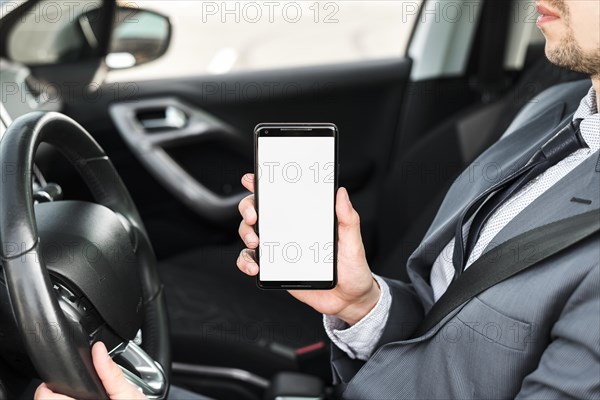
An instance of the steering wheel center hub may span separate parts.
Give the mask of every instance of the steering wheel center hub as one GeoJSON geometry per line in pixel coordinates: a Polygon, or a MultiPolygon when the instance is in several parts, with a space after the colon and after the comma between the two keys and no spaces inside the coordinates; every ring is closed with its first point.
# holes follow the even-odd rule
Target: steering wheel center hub
{"type": "Polygon", "coordinates": [[[81,293],[91,304],[110,328],[121,338],[120,342],[133,339],[142,324],[143,314],[143,301],[136,257],[128,234],[116,214],[107,208],[97,204],[75,201],[62,201],[53,203],[43,203],[35,206],[35,210],[42,256],[51,275],[75,293],[81,293]]]}

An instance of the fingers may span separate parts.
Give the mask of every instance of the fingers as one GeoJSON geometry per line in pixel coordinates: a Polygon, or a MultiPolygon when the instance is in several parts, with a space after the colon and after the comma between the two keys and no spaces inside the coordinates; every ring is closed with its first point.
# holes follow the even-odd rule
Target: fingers
{"type": "Polygon", "coordinates": [[[248,248],[253,249],[258,246],[258,237],[253,227],[253,226],[257,221],[257,215],[254,206],[254,195],[249,195],[240,202],[239,207],[240,213],[243,217],[238,230],[240,236],[248,248]]]}
{"type": "Polygon", "coordinates": [[[104,386],[107,393],[111,399],[125,399],[138,400],[147,399],[136,387],[126,380],[120,368],[112,359],[109,355],[105,346],[102,342],[96,342],[92,348],[92,356],[95,368],[104,386]]]}
{"type": "Polygon", "coordinates": [[[240,252],[236,264],[241,271],[246,274],[250,276],[257,276],[259,269],[258,265],[255,260],[255,250],[245,249],[240,252]]]}
{"type": "MultiPolygon", "coordinates": [[[[243,219],[240,224],[238,232],[245,244],[248,248],[241,251],[236,262],[239,269],[244,273],[250,276],[254,276],[258,274],[258,266],[254,257],[256,248],[258,247],[259,239],[253,227],[257,221],[257,215],[254,200],[254,195],[249,195],[240,202],[238,207],[243,219]]],[[[254,174],[245,174],[241,181],[243,186],[252,193],[254,192],[254,174]]]]}
{"type": "MultiPolygon", "coordinates": [[[[110,399],[115,400],[147,400],[147,397],[136,387],[127,381],[118,365],[110,357],[105,346],[102,342],[96,342],[92,348],[92,354],[93,362],[97,372],[110,399]]],[[[53,392],[44,382],[36,390],[34,397],[35,400],[73,400],[72,398],[53,392]]]]}
{"type": "Polygon", "coordinates": [[[53,392],[45,383],[41,383],[38,387],[35,392],[34,397],[35,400],[75,400],[70,397],[53,392]]]}
{"type": "Polygon", "coordinates": [[[257,215],[254,204],[254,195],[249,195],[240,201],[238,208],[240,213],[247,225],[254,225],[257,221],[257,215]]]}
{"type": "Polygon", "coordinates": [[[252,193],[254,193],[254,174],[248,173],[243,176],[241,180],[243,186],[252,193]]]}
{"type": "Polygon", "coordinates": [[[364,249],[360,229],[360,219],[359,215],[353,207],[350,201],[347,190],[342,187],[338,189],[336,201],[336,212],[338,223],[339,254],[348,257],[364,257],[364,249]]]}
{"type": "Polygon", "coordinates": [[[253,227],[248,225],[244,220],[242,220],[239,227],[238,231],[239,235],[242,239],[245,244],[249,249],[253,249],[257,248],[259,243],[259,239],[253,227]]]}

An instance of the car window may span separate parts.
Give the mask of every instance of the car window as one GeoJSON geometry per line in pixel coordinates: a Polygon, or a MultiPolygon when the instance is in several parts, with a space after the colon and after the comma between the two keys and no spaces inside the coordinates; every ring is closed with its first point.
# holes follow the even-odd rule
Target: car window
{"type": "Polygon", "coordinates": [[[109,73],[109,80],[137,80],[207,74],[225,74],[234,72],[306,66],[400,57],[404,56],[413,27],[417,19],[422,0],[402,0],[384,1],[362,0],[334,1],[199,1],[149,0],[133,2],[120,1],[120,5],[127,5],[155,11],[169,17],[172,27],[171,43],[166,53],[156,61],[126,70],[114,70],[109,73]]]}
{"type": "MultiPolygon", "coordinates": [[[[37,65],[50,64],[60,62],[77,60],[84,45],[84,36],[79,33],[80,29],[78,19],[83,13],[96,9],[102,5],[102,0],[90,0],[85,2],[69,1],[43,0],[34,4],[32,8],[23,14],[22,18],[8,34],[7,52],[11,60],[26,64],[37,65]]],[[[18,2],[9,1],[2,4],[3,9],[10,12],[16,8],[18,2]]]]}
{"type": "Polygon", "coordinates": [[[0,0],[0,19],[7,15],[15,9],[20,5],[24,3],[27,0],[0,0]]]}

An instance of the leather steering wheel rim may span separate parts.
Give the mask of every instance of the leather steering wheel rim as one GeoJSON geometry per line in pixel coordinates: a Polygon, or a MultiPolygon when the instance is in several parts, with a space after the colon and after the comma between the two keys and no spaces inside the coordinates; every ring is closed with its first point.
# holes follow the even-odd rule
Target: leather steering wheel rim
{"type": "Polygon", "coordinates": [[[68,159],[85,181],[96,202],[125,218],[130,225],[134,249],[138,263],[143,297],[144,315],[142,328],[144,349],[169,375],[171,359],[166,301],[156,264],[156,259],[143,223],[130,195],[113,165],[101,147],[83,127],[65,115],[54,112],[33,112],[16,119],[5,133],[0,144],[0,159],[3,163],[0,182],[0,252],[10,299],[19,330],[28,354],[40,376],[53,390],[78,398],[107,398],[106,393],[93,367],[88,341],[82,331],[69,326],[54,294],[48,272],[41,254],[33,204],[32,175],[35,154],[39,145],[44,142],[53,145],[68,159]],[[33,322],[43,327],[52,327],[54,335],[33,334],[25,328],[33,322]]]}

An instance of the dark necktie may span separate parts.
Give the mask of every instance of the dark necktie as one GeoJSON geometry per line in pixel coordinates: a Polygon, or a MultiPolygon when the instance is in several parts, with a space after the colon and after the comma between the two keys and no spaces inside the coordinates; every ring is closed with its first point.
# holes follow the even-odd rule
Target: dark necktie
{"type": "Polygon", "coordinates": [[[505,201],[516,193],[530,181],[575,151],[587,146],[580,134],[579,127],[581,118],[573,121],[540,148],[525,165],[479,195],[465,207],[458,220],[455,233],[455,244],[453,256],[453,262],[455,269],[454,279],[458,278],[462,272],[470,254],[476,243],[483,227],[489,218],[505,201]],[[475,213],[474,217],[468,233],[466,244],[463,239],[463,225],[475,213]]]}

